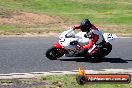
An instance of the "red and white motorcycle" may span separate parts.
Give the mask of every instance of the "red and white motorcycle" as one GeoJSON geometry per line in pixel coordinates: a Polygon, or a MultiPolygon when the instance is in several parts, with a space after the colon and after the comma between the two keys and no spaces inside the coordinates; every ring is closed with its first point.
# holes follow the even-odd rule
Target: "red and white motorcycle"
{"type": "MultiPolygon", "coordinates": [[[[63,56],[63,55],[67,57],[84,57],[84,58],[86,57],[84,53],[86,52],[83,53],[84,50],[78,47],[78,46],[82,46],[86,44],[88,44],[89,40],[89,38],[85,37],[86,33],[87,32],[80,32],[76,34],[75,34],[74,30],[71,29],[63,32],[62,32],[60,36],[59,37],[59,42],[55,44],[50,48],[46,51],[46,57],[50,59],[51,60],[57,60],[57,58],[59,58],[63,56]]],[[[112,48],[112,44],[111,46],[110,41],[115,39],[116,38],[118,37],[115,34],[105,33],[103,35],[105,42],[99,49],[100,52],[97,53],[92,55],[91,57],[94,58],[98,56],[99,57],[103,57],[107,55],[111,52],[112,48]]],[[[93,48],[97,46],[95,44],[93,48]]]]}

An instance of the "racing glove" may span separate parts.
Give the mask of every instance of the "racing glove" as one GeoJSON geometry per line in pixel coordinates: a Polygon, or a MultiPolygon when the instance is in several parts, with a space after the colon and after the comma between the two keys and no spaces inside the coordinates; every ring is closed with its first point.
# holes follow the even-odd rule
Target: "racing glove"
{"type": "Polygon", "coordinates": [[[79,29],[80,29],[80,25],[76,25],[72,27],[74,29],[72,30],[79,29]]]}

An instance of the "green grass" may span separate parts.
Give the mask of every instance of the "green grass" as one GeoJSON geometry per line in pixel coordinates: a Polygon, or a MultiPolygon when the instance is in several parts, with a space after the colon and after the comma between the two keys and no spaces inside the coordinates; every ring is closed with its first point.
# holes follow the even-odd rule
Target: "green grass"
{"type": "Polygon", "coordinates": [[[80,21],[78,20],[85,18],[89,18],[94,22],[100,23],[104,22],[118,24],[132,24],[132,1],[128,0],[108,0],[88,0],[68,0],[0,0],[0,8],[3,9],[11,9],[18,10],[31,11],[45,13],[52,15],[58,15],[72,18],[72,19],[80,21]]]}
{"type": "Polygon", "coordinates": [[[4,79],[2,80],[1,78],[0,83],[0,85],[6,84],[9,87],[13,85],[14,85],[14,88],[16,84],[17,86],[20,85],[22,86],[27,85],[27,87],[29,86],[35,88],[132,88],[132,83],[126,84],[89,84],[79,85],[76,81],[76,75],[72,75],[68,74],[70,75],[54,75],[44,76],[36,78],[26,79],[4,79]]]}
{"type": "MultiPolygon", "coordinates": [[[[127,25],[128,26],[132,27],[132,1],[130,0],[0,0],[0,9],[5,10],[9,10],[22,11],[38,13],[45,14],[53,16],[58,16],[65,20],[68,20],[64,23],[65,25],[70,24],[74,24],[72,25],[79,23],[81,19],[88,18],[92,21],[92,23],[100,25],[118,25],[119,27],[122,25],[126,25],[126,29],[128,28],[127,25]]],[[[0,16],[3,16],[4,14],[0,12],[0,16]]],[[[129,28],[128,32],[132,29],[129,28]]]]}
{"type": "Polygon", "coordinates": [[[13,31],[17,28],[15,26],[11,25],[0,25],[0,34],[6,34],[11,32],[15,32],[13,31]]]}
{"type": "Polygon", "coordinates": [[[46,81],[51,83],[52,86],[57,86],[55,88],[58,86],[61,86],[61,88],[131,88],[132,87],[132,83],[128,84],[89,84],[81,85],[77,84],[76,79],[76,75],[52,75],[54,76],[50,76],[42,77],[42,80],[46,81]]]}

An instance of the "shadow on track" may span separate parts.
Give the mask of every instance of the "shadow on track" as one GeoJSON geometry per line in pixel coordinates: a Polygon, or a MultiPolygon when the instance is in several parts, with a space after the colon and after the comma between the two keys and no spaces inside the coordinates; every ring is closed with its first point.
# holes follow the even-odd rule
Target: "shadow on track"
{"type": "Polygon", "coordinates": [[[124,60],[121,58],[111,58],[103,57],[105,58],[101,58],[94,60],[96,61],[92,60],[94,61],[89,61],[83,58],[79,58],[65,59],[60,59],[58,60],[65,61],[73,61],[80,62],[84,62],[97,63],[107,62],[114,63],[128,63],[128,61],[132,61],[132,60],[124,60]]]}

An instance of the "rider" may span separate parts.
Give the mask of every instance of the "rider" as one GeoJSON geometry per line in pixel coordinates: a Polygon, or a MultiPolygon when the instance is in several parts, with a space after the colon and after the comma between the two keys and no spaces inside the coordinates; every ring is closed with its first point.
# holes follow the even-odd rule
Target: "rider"
{"type": "Polygon", "coordinates": [[[104,39],[101,31],[92,24],[91,23],[89,20],[90,19],[83,19],[80,23],[80,25],[76,25],[72,27],[73,30],[77,29],[81,29],[82,32],[86,32],[86,33],[85,37],[90,39],[90,41],[88,42],[89,43],[83,46],[80,46],[81,49],[85,49],[83,50],[89,53],[86,54],[91,55],[97,52],[98,51],[98,47],[104,42],[104,39]],[[94,45],[95,43],[96,47],[94,45]]]}

